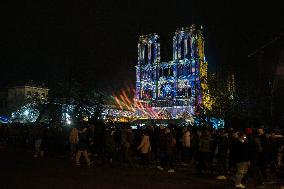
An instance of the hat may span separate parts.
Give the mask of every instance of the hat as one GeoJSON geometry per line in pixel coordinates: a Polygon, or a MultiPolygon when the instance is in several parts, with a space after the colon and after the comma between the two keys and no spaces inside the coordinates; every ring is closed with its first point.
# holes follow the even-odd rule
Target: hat
{"type": "Polygon", "coordinates": [[[245,131],[246,134],[252,134],[253,132],[251,128],[246,128],[245,131]]]}

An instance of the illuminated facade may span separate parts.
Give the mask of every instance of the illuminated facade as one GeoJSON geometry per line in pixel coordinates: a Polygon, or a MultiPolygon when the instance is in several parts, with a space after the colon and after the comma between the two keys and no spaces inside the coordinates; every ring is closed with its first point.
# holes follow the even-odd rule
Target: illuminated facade
{"type": "Polygon", "coordinates": [[[40,100],[46,100],[47,98],[49,89],[40,87],[37,87],[25,85],[26,86],[18,86],[11,88],[8,89],[8,101],[22,101],[26,100],[30,98],[34,98],[40,100]]]}
{"type": "Polygon", "coordinates": [[[159,36],[155,34],[144,35],[140,36],[138,44],[138,63],[136,67],[136,88],[135,101],[142,104],[144,108],[150,108],[154,113],[150,115],[159,115],[160,113],[167,114],[169,118],[177,118],[186,113],[188,114],[195,115],[198,113],[200,107],[206,106],[207,108],[211,106],[208,93],[208,88],[206,83],[207,71],[207,64],[204,53],[204,40],[202,32],[193,25],[189,27],[177,29],[173,38],[173,60],[166,62],[161,62],[159,36]]]}
{"type": "Polygon", "coordinates": [[[47,101],[49,89],[48,88],[40,87],[33,86],[33,83],[21,86],[16,86],[8,89],[7,96],[8,107],[11,112],[12,112],[11,117],[11,121],[15,122],[28,123],[35,122],[38,117],[40,113],[38,109],[38,105],[39,103],[43,103],[47,101]]]}

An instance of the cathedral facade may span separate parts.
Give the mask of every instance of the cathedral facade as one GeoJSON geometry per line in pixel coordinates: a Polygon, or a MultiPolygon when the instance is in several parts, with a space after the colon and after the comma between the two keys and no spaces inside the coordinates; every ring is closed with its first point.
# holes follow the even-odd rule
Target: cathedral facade
{"type": "Polygon", "coordinates": [[[203,103],[206,91],[208,90],[206,85],[207,69],[207,64],[204,53],[204,38],[201,30],[197,29],[194,24],[189,27],[177,29],[173,37],[173,57],[171,61],[161,63],[159,35],[155,34],[144,35],[140,36],[138,44],[138,63],[136,67],[136,86],[135,101],[142,105],[144,107],[152,110],[154,115],[167,114],[169,118],[178,118],[184,114],[189,114],[193,115],[197,114],[203,103]]]}

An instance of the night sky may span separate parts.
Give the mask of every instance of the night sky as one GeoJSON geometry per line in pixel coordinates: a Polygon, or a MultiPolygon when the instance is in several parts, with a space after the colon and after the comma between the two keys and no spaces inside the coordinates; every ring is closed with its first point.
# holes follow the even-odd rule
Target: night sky
{"type": "MultiPolygon", "coordinates": [[[[253,69],[255,62],[254,58],[249,59],[247,55],[283,31],[283,13],[282,6],[266,1],[261,4],[258,0],[257,4],[237,1],[234,3],[227,0],[206,2],[185,0],[179,1],[155,1],[115,0],[111,1],[103,0],[86,0],[77,2],[48,0],[49,1],[24,1],[19,4],[12,2],[1,5],[1,38],[0,42],[1,52],[1,61],[0,87],[4,87],[23,84],[30,80],[38,84],[45,83],[51,90],[60,82],[76,80],[85,88],[98,88],[107,92],[116,91],[122,88],[135,88],[135,66],[137,62],[137,42],[140,34],[155,33],[160,34],[162,61],[172,60],[172,37],[177,27],[188,26],[194,23],[198,25],[202,24],[204,28],[206,55],[211,69],[232,68],[240,79],[247,79],[248,75],[253,69]]],[[[270,55],[276,60],[275,55],[270,55]]],[[[271,48],[275,48],[272,44],[271,48]]]]}

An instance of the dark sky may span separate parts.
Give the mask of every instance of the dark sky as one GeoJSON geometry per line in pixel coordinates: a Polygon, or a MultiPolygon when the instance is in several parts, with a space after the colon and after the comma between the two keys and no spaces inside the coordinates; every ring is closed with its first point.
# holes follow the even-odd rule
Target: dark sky
{"type": "Polygon", "coordinates": [[[124,87],[135,87],[135,66],[137,62],[137,42],[140,34],[155,33],[160,33],[162,61],[172,60],[172,37],[176,28],[194,23],[203,25],[206,43],[206,53],[210,66],[217,68],[231,66],[241,76],[248,72],[251,60],[246,57],[253,50],[268,41],[283,30],[283,11],[280,5],[266,1],[260,5],[259,0],[256,4],[238,1],[234,2],[227,0],[204,2],[206,1],[177,0],[157,1],[115,0],[111,1],[103,0],[65,1],[50,0],[46,1],[24,1],[19,4],[12,2],[1,5],[1,38],[0,43],[1,51],[0,70],[0,87],[22,84],[32,79],[37,84],[44,83],[52,89],[58,82],[67,81],[71,78],[77,81],[87,88],[99,88],[108,92],[124,87]]]}

